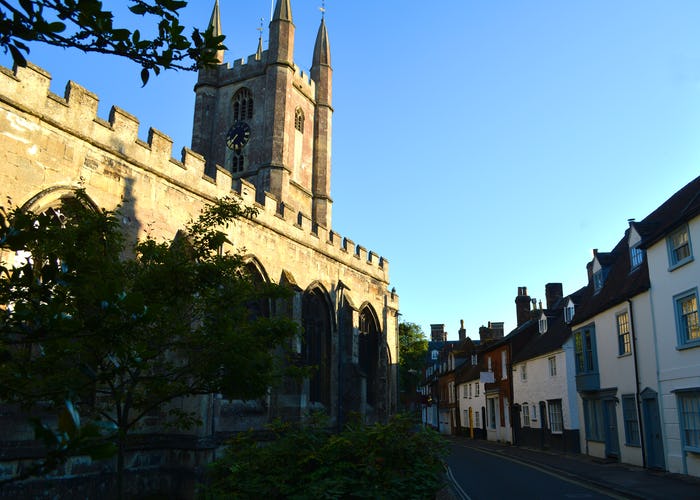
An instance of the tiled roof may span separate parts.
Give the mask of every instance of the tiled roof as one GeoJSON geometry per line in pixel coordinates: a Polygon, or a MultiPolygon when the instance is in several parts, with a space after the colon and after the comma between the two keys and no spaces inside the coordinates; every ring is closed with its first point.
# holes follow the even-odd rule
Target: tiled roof
{"type": "Polygon", "coordinates": [[[571,299],[576,307],[580,304],[581,299],[587,287],[583,287],[572,294],[564,297],[555,304],[552,310],[544,310],[548,320],[548,325],[547,332],[536,336],[513,357],[513,363],[521,362],[530,359],[541,356],[547,353],[552,352],[561,348],[571,335],[570,325],[566,324],[564,320],[564,311],[563,306],[571,299]],[[555,307],[561,305],[563,307],[555,307]]]}
{"type": "MultiPolygon", "coordinates": [[[[595,294],[593,283],[589,283],[584,294],[584,299],[574,318],[574,323],[581,323],[606,310],[649,289],[650,285],[646,258],[635,270],[630,270],[630,256],[628,239],[630,229],[609,254],[597,253],[599,262],[608,268],[609,272],[601,290],[595,294]]],[[[647,248],[684,222],[700,214],[700,177],[696,177],[640,222],[631,222],[632,227],[640,234],[642,240],[640,247],[647,248]]]]}
{"type": "Polygon", "coordinates": [[[632,223],[642,238],[641,248],[647,248],[685,221],[689,220],[700,214],[700,175],[682,188],[642,221],[638,223],[632,223]]]}
{"type": "Polygon", "coordinates": [[[630,255],[628,243],[628,229],[624,236],[610,254],[612,258],[608,273],[602,288],[595,294],[593,280],[584,288],[581,306],[577,308],[572,324],[579,324],[608,309],[649,289],[650,285],[646,259],[636,268],[630,271],[630,255]]]}

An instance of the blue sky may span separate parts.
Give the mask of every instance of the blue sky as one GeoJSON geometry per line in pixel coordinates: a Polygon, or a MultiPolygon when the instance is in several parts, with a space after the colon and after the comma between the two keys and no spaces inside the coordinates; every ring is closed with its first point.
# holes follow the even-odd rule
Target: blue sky
{"type": "MultiPolygon", "coordinates": [[[[334,73],[333,229],[390,260],[391,283],[400,295],[402,320],[417,323],[429,334],[431,323],[444,323],[452,340],[463,318],[468,335],[477,338],[479,325],[504,320],[507,332],[515,326],[514,298],[519,286],[527,286],[531,296],[544,299],[544,283],[562,281],[565,295],[586,284],[586,266],[594,247],[607,252],[622,238],[628,218],[641,219],[700,173],[700,2],[693,0],[527,0],[467,0],[380,2],[368,0],[327,0],[326,13],[334,73]]],[[[118,59],[33,46],[29,59],[53,74],[52,90],[61,95],[69,78],[100,96],[99,115],[105,119],[114,104],[139,117],[144,140],[151,126],[174,138],[176,152],[190,144],[196,74],[183,72],[163,73],[141,88],[138,66],[118,59]]],[[[220,0],[228,63],[255,52],[260,18],[265,17],[263,39],[266,47],[270,0],[220,0]]],[[[308,70],[320,15],[320,0],[291,0],[296,34],[295,60],[301,68],[308,70]]],[[[184,25],[206,26],[214,0],[193,0],[181,15],[184,25]]],[[[2,65],[12,64],[4,55],[2,65]]]]}

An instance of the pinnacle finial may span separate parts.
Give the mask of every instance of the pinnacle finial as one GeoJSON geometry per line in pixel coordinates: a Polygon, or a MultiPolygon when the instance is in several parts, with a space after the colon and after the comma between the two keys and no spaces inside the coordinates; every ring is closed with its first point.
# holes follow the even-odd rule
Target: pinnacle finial
{"type": "Polygon", "coordinates": [[[321,3],[321,7],[319,7],[319,11],[320,10],[322,14],[322,18],[325,18],[325,14],[326,10],[325,5],[325,0],[322,0],[321,3]]]}
{"type": "Polygon", "coordinates": [[[263,26],[264,18],[260,17],[260,24],[258,28],[256,29],[259,31],[259,35],[257,51],[256,50],[255,60],[259,61],[262,57],[263,47],[262,42],[262,38],[263,26]]]}
{"type": "Polygon", "coordinates": [[[330,66],[331,62],[330,51],[330,46],[325,21],[325,17],[322,17],[314,48],[312,62],[312,66],[324,65],[330,66]]]}
{"type": "MultiPolygon", "coordinates": [[[[223,35],[222,30],[220,11],[219,4],[219,0],[215,0],[214,6],[209,23],[209,27],[212,31],[212,36],[217,37],[223,35]]],[[[224,55],[224,50],[217,50],[216,55],[216,59],[219,64],[223,63],[224,55]]]]}
{"type": "Polygon", "coordinates": [[[277,1],[272,18],[272,21],[277,21],[281,20],[288,21],[292,22],[292,16],[291,9],[290,0],[277,0],[277,1]]]}

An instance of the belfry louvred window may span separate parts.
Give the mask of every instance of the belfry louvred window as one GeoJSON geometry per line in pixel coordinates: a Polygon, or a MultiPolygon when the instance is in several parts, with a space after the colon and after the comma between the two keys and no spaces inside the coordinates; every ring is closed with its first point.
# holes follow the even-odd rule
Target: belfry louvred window
{"type": "Polygon", "coordinates": [[[242,88],[236,92],[233,98],[233,122],[248,120],[246,119],[252,119],[253,115],[254,105],[253,99],[250,90],[246,88],[242,88]]]}

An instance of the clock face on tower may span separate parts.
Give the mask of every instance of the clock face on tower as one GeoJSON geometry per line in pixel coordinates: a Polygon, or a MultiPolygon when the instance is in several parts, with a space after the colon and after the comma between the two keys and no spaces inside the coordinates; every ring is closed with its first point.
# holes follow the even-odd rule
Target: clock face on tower
{"type": "Polygon", "coordinates": [[[228,132],[226,138],[227,147],[238,152],[246,145],[250,137],[251,132],[250,127],[246,122],[240,121],[234,123],[228,132]]]}

